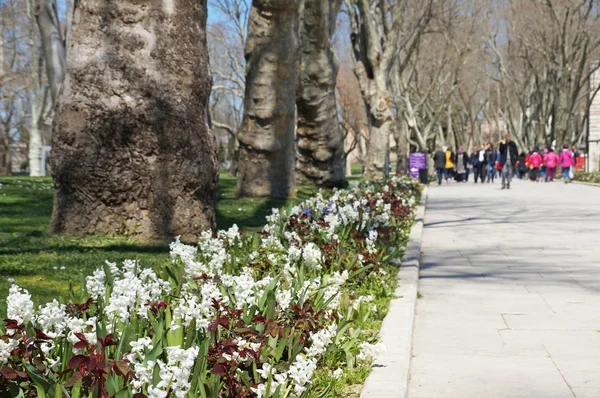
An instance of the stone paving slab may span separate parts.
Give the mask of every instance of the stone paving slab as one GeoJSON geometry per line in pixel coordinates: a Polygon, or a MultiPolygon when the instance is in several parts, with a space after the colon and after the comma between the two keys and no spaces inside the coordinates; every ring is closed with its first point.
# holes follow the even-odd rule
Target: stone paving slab
{"type": "Polygon", "coordinates": [[[600,197],[595,186],[515,182],[511,191],[501,191],[499,184],[451,184],[430,188],[424,230],[419,289],[421,296],[417,305],[408,396],[412,398],[528,398],[532,397],[599,398],[600,391],[600,197]]]}

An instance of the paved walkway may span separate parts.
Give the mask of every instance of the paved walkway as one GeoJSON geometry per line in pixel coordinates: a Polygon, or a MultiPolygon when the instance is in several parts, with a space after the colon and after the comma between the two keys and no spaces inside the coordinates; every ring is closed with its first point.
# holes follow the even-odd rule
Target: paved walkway
{"type": "Polygon", "coordinates": [[[600,188],[583,185],[515,183],[511,191],[501,191],[497,181],[495,185],[453,184],[430,188],[426,214],[421,275],[414,336],[409,398],[570,398],[600,398],[600,188]]]}

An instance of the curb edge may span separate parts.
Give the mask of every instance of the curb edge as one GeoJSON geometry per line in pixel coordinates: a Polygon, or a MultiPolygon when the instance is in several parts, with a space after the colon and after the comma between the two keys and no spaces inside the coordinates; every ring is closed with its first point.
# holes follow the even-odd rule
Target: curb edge
{"type": "Polygon", "coordinates": [[[428,186],[423,191],[417,214],[416,222],[411,229],[409,241],[407,245],[398,277],[399,285],[395,292],[395,298],[391,302],[389,311],[383,322],[379,335],[382,342],[386,348],[386,352],[376,359],[372,366],[372,371],[366,381],[360,398],[405,398],[408,393],[408,386],[410,374],[410,366],[412,354],[412,340],[418,291],[422,244],[426,206],[428,198],[428,186]]]}

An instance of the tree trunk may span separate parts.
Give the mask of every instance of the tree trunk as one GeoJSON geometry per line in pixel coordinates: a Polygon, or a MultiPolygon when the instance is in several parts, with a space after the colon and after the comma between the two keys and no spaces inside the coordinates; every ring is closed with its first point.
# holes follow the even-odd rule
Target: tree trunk
{"type": "Polygon", "coordinates": [[[36,17],[41,36],[42,45],[46,69],[52,100],[52,104],[56,104],[57,97],[64,78],[66,67],[65,48],[65,44],[60,25],[57,10],[56,0],[36,0],[36,17]]]}
{"type": "Polygon", "coordinates": [[[397,143],[397,157],[396,174],[401,175],[406,175],[408,170],[408,155],[409,151],[407,139],[408,137],[408,131],[409,127],[408,124],[404,118],[397,120],[400,125],[397,143]]]}
{"type": "Polygon", "coordinates": [[[77,234],[92,233],[129,233],[143,238],[168,237],[181,234],[184,239],[196,239],[202,231],[215,226],[213,199],[218,180],[217,143],[208,125],[208,101],[211,85],[206,38],[206,3],[193,0],[173,0],[151,5],[134,0],[79,0],[75,4],[68,51],[68,72],[57,104],[51,160],[56,194],[51,225],[51,231],[77,234]]]}
{"type": "Polygon", "coordinates": [[[343,137],[337,116],[337,106],[335,92],[338,65],[331,42],[335,29],[337,17],[342,0],[304,0],[300,13],[300,57],[297,102],[298,111],[296,180],[298,184],[309,184],[329,186],[342,186],[344,181],[343,148],[343,137]]]}
{"type": "Polygon", "coordinates": [[[32,177],[38,177],[42,176],[42,164],[41,159],[43,142],[42,135],[42,130],[39,124],[39,116],[36,115],[35,108],[35,97],[34,100],[31,124],[29,140],[28,154],[29,168],[29,175],[32,177]]]}
{"type": "Polygon", "coordinates": [[[47,96],[42,88],[41,76],[42,76],[41,68],[43,64],[40,60],[36,42],[35,15],[35,9],[34,0],[27,0],[26,4],[29,23],[28,30],[28,45],[30,53],[29,68],[31,87],[31,98],[30,102],[31,122],[31,126],[29,132],[28,159],[30,176],[35,177],[42,176],[41,158],[41,154],[43,143],[43,137],[42,135],[47,102],[47,96]]]}
{"type": "Polygon", "coordinates": [[[295,125],[296,81],[298,50],[298,16],[299,0],[253,0],[250,12],[245,52],[247,63],[243,121],[238,137],[240,145],[239,176],[237,190],[239,196],[286,198],[295,192],[295,145],[294,141],[295,125]]]}

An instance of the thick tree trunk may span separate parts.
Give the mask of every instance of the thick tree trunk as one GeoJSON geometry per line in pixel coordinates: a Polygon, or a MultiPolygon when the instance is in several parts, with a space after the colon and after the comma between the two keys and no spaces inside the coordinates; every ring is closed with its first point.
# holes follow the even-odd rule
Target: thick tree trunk
{"type": "Polygon", "coordinates": [[[297,105],[298,112],[296,180],[298,184],[309,184],[329,186],[338,186],[344,183],[343,144],[343,135],[339,126],[335,93],[338,65],[331,42],[335,29],[337,16],[340,8],[341,0],[304,0],[300,12],[300,74],[298,82],[297,105]]]}
{"type": "MultiPolygon", "coordinates": [[[[384,178],[385,159],[386,153],[389,149],[389,141],[393,123],[392,114],[390,107],[390,96],[387,88],[379,87],[369,96],[368,107],[367,105],[370,131],[370,137],[368,145],[365,175],[365,179],[370,180],[378,180],[384,178]]],[[[366,85],[373,86],[372,81],[366,85]]]]}
{"type": "Polygon", "coordinates": [[[293,195],[295,187],[295,144],[294,140],[295,124],[296,80],[298,52],[298,16],[299,0],[254,0],[250,11],[247,40],[245,50],[247,63],[246,70],[246,86],[242,126],[238,136],[240,147],[238,190],[238,196],[257,197],[269,196],[283,198],[293,195]]]}
{"type": "Polygon", "coordinates": [[[51,227],[52,231],[78,234],[124,232],[146,238],[180,236],[191,240],[215,225],[213,198],[218,179],[217,144],[208,124],[207,106],[211,82],[206,41],[206,3],[193,0],[173,0],[150,4],[133,0],[79,0],[75,4],[68,51],[68,71],[57,106],[51,159],[56,194],[51,227]]]}
{"type": "Polygon", "coordinates": [[[63,81],[66,68],[65,47],[64,39],[60,25],[57,10],[56,0],[36,0],[36,15],[38,26],[40,31],[43,51],[47,75],[53,104],[55,104],[57,99],[58,94],[63,81]]]}

